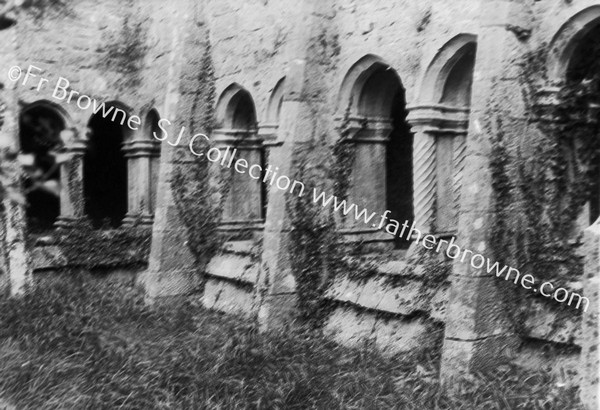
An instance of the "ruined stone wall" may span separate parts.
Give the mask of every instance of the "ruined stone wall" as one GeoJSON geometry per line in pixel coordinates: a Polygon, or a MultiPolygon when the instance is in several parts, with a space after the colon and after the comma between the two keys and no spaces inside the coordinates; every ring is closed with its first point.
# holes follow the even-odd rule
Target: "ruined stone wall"
{"type": "MultiPolygon", "coordinates": [[[[20,19],[13,29],[17,46],[17,63],[25,69],[30,63],[39,66],[50,79],[67,78],[73,89],[101,100],[122,102],[143,118],[151,107],[177,124],[204,130],[205,103],[216,104],[221,93],[234,82],[249,91],[255,105],[259,128],[267,122],[268,101],[278,81],[284,76],[300,83],[289,86],[287,116],[299,118],[278,137],[284,142],[292,133],[296,144],[288,151],[271,151],[270,163],[286,163],[291,177],[297,171],[291,163],[298,159],[301,145],[315,142],[321,148],[312,153],[314,162],[327,165],[339,133],[336,120],[346,109],[340,105],[340,89],[345,76],[356,61],[368,54],[377,55],[399,74],[409,107],[420,103],[427,67],[445,44],[459,34],[481,36],[491,22],[482,18],[485,13],[476,1],[333,1],[314,4],[285,0],[179,2],[169,5],[159,1],[120,2],[111,0],[73,2],[69,13],[50,14],[39,21],[31,16],[20,19]],[[200,76],[208,48],[215,79],[200,76]],[[215,101],[210,101],[205,89],[206,81],[214,85],[215,101]],[[123,50],[137,50],[136,59],[123,50]]],[[[250,242],[236,241],[226,244],[222,255],[200,263],[186,247],[188,236],[171,191],[175,154],[162,142],[163,156],[158,183],[158,207],[154,228],[148,285],[151,296],[168,296],[201,292],[202,265],[217,280],[205,289],[205,304],[228,311],[226,299],[238,302],[231,310],[256,316],[259,270],[265,271],[269,257],[286,273],[283,287],[293,293],[294,283],[289,277],[289,239],[270,241],[264,254],[250,242]],[[224,282],[242,285],[225,290],[224,282]]],[[[325,294],[335,311],[327,326],[332,329],[342,327],[339,340],[350,343],[377,337],[382,348],[397,347],[393,351],[429,346],[431,327],[443,330],[446,314],[448,283],[428,283],[422,264],[407,262],[409,256],[398,253],[379,258],[374,274],[367,278],[340,278],[325,294]]],[[[598,2],[585,0],[576,4],[556,1],[533,2],[506,21],[532,30],[531,38],[520,40],[500,22],[495,30],[504,36],[501,46],[480,52],[475,69],[475,81],[479,91],[471,111],[471,138],[480,138],[480,126],[491,135],[493,124],[490,114],[509,113],[505,118],[506,138],[520,141],[530,133],[535,139],[535,131],[525,124],[519,82],[519,59],[528,51],[549,42],[564,22],[578,10],[598,2]]],[[[558,313],[545,304],[536,307],[528,318],[525,356],[550,344],[577,349],[579,319],[558,313]]],[[[91,112],[53,99],[49,87],[37,93],[35,79],[26,86],[14,85],[18,99],[26,105],[42,98],[59,104],[69,114],[78,133],[83,136],[91,112]]],[[[282,222],[288,217],[284,200],[269,208],[266,225],[282,222]],[[285,216],[271,222],[268,217],[278,213],[285,216]]],[[[0,50],[4,67],[9,68],[10,51],[0,50]]],[[[476,238],[458,237],[463,247],[477,243],[476,238]]],[[[487,172],[486,163],[469,168],[476,174],[487,172]]],[[[465,287],[461,290],[478,296],[485,289],[465,287]]],[[[495,41],[489,31],[484,32],[489,45],[495,41]]],[[[18,111],[15,105],[11,119],[15,127],[18,111]]],[[[484,309],[495,300],[490,299],[476,308],[484,309]]],[[[477,206],[472,196],[467,206],[477,206]]]]}
{"type": "MultiPolygon", "coordinates": [[[[339,93],[343,78],[354,63],[367,54],[377,55],[397,71],[404,87],[408,106],[418,103],[427,67],[443,45],[459,34],[481,34],[481,9],[473,2],[398,2],[394,3],[339,1],[321,16],[324,24],[310,36],[324,51],[329,60],[319,69],[314,69],[314,77],[306,79],[320,97],[314,101],[308,136],[327,139],[327,144],[333,144],[338,135],[334,118],[342,114],[345,107],[339,107],[339,93]]],[[[217,82],[217,93],[235,81],[249,90],[255,102],[259,124],[264,121],[269,97],[275,83],[289,70],[289,48],[298,46],[290,43],[289,35],[299,15],[298,8],[284,2],[228,3],[209,2],[208,7],[210,31],[217,82]]],[[[507,48],[494,51],[507,56],[506,65],[489,79],[495,91],[493,99],[501,105],[492,108],[494,101],[476,101],[479,124],[492,124],[493,119],[488,116],[495,109],[502,110],[502,104],[511,112],[505,125],[508,130],[507,137],[516,140],[529,133],[535,136],[535,130],[527,127],[522,118],[524,110],[518,81],[520,58],[529,50],[551,40],[552,35],[560,26],[560,19],[571,13],[569,4],[552,2],[534,2],[531,9],[526,8],[508,20],[515,26],[533,30],[530,40],[519,40],[516,33],[507,34],[507,48]]],[[[528,337],[535,343],[545,340],[567,346],[576,346],[578,318],[558,315],[547,308],[536,305],[526,323],[528,337]]],[[[372,298],[381,298],[380,291],[365,290],[378,284],[363,284],[348,297],[341,297],[345,303],[354,304],[363,309],[375,309],[379,302],[373,303],[372,298]]],[[[345,289],[333,289],[329,294],[341,296],[350,291],[347,283],[341,285],[345,289]]],[[[366,324],[367,334],[373,333],[373,322],[366,324]]],[[[475,78],[485,67],[476,68],[475,78]]],[[[351,320],[344,316],[340,322],[351,320]]],[[[414,311],[399,310],[407,314],[414,311]]]]}
{"type": "MultiPolygon", "coordinates": [[[[61,76],[69,80],[71,88],[91,97],[106,101],[119,101],[132,108],[135,113],[162,103],[167,71],[169,66],[169,51],[172,44],[172,26],[176,23],[168,7],[159,2],[109,1],[103,2],[83,1],[70,3],[66,9],[51,10],[38,19],[31,12],[19,20],[16,26],[17,34],[19,63],[25,67],[30,63],[40,67],[49,78],[56,80],[61,76]],[[132,50],[137,50],[135,54],[126,54],[132,50]]],[[[35,78],[26,85],[18,87],[19,98],[25,105],[43,98],[61,105],[74,120],[78,130],[84,130],[92,110],[81,111],[73,102],[67,104],[52,97],[52,90],[46,87],[39,92],[35,90],[37,83],[35,78]]]]}
{"type": "MultiPolygon", "coordinates": [[[[256,105],[259,125],[264,121],[269,97],[275,83],[290,72],[293,57],[307,47],[307,65],[301,99],[305,99],[309,118],[303,118],[302,138],[324,148],[311,154],[319,158],[310,160],[330,165],[333,144],[339,137],[335,119],[343,114],[345,109],[339,101],[342,82],[351,66],[368,53],[377,55],[397,71],[405,88],[409,104],[417,99],[418,87],[424,69],[442,45],[459,33],[475,33],[477,9],[470,3],[447,5],[404,2],[389,4],[378,2],[335,2],[322,6],[317,17],[318,23],[311,27],[299,12],[300,8],[280,2],[246,4],[210,2],[208,8],[213,58],[217,80],[217,94],[235,81],[250,91],[256,105]],[[307,44],[299,43],[292,35],[294,28],[307,30],[307,44]]],[[[402,254],[382,257],[373,277],[352,280],[345,276],[337,278],[325,295],[335,312],[327,324],[328,330],[344,343],[359,343],[366,338],[376,339],[380,347],[391,352],[409,351],[417,346],[431,346],[439,342],[439,332],[432,338],[430,332],[444,322],[446,286],[424,283],[426,274],[421,267],[406,263],[402,254]]],[[[230,245],[236,255],[221,256],[208,265],[210,277],[225,278],[225,283],[236,282],[239,287],[209,282],[205,291],[205,303],[210,307],[247,314],[255,311],[256,303],[247,287],[255,280],[255,265],[248,258],[249,244],[230,245]]],[[[280,266],[285,267],[294,244],[283,240],[280,266]]],[[[325,187],[331,187],[331,181],[323,181],[325,187]]],[[[290,168],[291,176],[299,170],[290,168]]]]}
{"type": "Polygon", "coordinates": [[[217,96],[229,85],[236,82],[249,91],[255,103],[258,122],[264,121],[269,97],[277,82],[284,76],[289,57],[288,49],[289,39],[294,25],[300,24],[298,13],[299,7],[292,1],[285,0],[274,2],[254,1],[240,2],[232,1],[207,1],[206,16],[210,36],[216,80],[217,96]]]}

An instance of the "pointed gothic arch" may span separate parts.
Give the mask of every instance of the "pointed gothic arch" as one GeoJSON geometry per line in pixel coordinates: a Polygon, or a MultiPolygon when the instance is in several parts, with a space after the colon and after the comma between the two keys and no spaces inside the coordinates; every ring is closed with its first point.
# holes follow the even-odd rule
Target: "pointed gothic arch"
{"type": "MultiPolygon", "coordinates": [[[[258,136],[256,109],[252,96],[245,88],[235,82],[225,89],[218,100],[216,109],[217,127],[213,132],[213,139],[218,147],[224,149],[229,146],[232,151],[237,150],[236,159],[244,159],[250,164],[257,164],[264,168],[264,150],[261,137],[258,136]]],[[[258,226],[264,221],[265,213],[264,205],[265,191],[263,182],[259,179],[252,179],[246,174],[237,173],[232,167],[230,178],[230,185],[227,190],[227,195],[223,211],[223,225],[224,229],[238,230],[258,226]]]]}
{"type": "MultiPolygon", "coordinates": [[[[350,69],[343,80],[338,99],[338,122],[347,124],[348,142],[355,144],[355,153],[351,172],[348,196],[350,202],[376,212],[390,210],[391,217],[400,221],[411,220],[413,216],[412,201],[412,135],[406,121],[406,110],[405,91],[397,72],[379,57],[369,54],[358,60],[350,69]]],[[[396,240],[398,246],[406,246],[405,242],[385,233],[375,227],[347,218],[342,222],[343,230],[349,240],[380,242],[388,242],[396,240]]]]}

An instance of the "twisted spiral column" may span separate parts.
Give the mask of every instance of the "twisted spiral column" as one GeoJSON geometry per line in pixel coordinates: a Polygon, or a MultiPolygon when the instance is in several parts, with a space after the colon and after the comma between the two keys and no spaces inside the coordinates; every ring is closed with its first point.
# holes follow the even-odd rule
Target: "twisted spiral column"
{"type": "Polygon", "coordinates": [[[455,136],[453,143],[453,165],[454,169],[453,176],[453,196],[454,202],[453,206],[454,212],[453,226],[456,230],[458,226],[458,216],[460,208],[460,201],[466,154],[466,135],[460,134],[455,136]]]}
{"type": "Polygon", "coordinates": [[[436,165],[435,136],[421,128],[416,130],[414,137],[413,166],[414,213],[415,217],[415,225],[423,234],[432,232],[432,225],[435,213],[434,209],[436,193],[436,165]]]}

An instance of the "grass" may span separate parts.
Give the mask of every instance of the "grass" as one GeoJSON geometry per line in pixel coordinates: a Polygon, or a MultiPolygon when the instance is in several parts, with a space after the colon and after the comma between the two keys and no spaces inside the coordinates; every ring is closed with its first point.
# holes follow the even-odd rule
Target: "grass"
{"type": "Polygon", "coordinates": [[[22,409],[359,409],[577,409],[577,389],[559,386],[548,374],[528,372],[514,368],[497,369],[494,375],[464,378],[451,394],[440,389],[437,378],[438,360],[437,355],[414,357],[382,357],[369,347],[350,349],[339,346],[313,331],[299,330],[259,333],[249,321],[204,310],[188,301],[153,307],[145,306],[140,292],[126,285],[87,278],[65,276],[40,282],[19,299],[7,299],[0,302],[0,396],[22,409]]]}

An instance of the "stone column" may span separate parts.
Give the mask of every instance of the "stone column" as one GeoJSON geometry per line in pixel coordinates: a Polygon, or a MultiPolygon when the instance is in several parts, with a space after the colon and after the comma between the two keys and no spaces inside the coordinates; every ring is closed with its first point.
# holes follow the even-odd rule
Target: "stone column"
{"type": "Polygon", "coordinates": [[[439,175],[437,156],[437,141],[442,138],[451,138],[450,142],[453,152],[451,164],[453,177],[452,187],[446,187],[454,192],[453,200],[457,200],[458,192],[460,191],[464,153],[464,138],[468,122],[468,109],[455,108],[437,104],[430,104],[410,107],[407,119],[414,133],[413,162],[413,178],[415,226],[422,234],[435,233],[437,210],[442,206],[455,207],[455,204],[438,204],[436,208],[438,186],[445,175],[439,175]]]}
{"type": "Polygon", "coordinates": [[[413,203],[415,227],[424,234],[432,232],[434,218],[434,214],[436,183],[436,167],[435,136],[429,132],[427,125],[419,125],[415,124],[412,127],[414,133],[413,154],[413,203]]]}
{"type": "MultiPolygon", "coordinates": [[[[583,245],[579,255],[584,256],[584,274],[582,280],[583,297],[588,298],[581,300],[582,317],[581,326],[581,352],[579,360],[579,385],[580,399],[587,410],[594,410],[600,408],[600,218],[585,229],[583,225],[587,225],[588,219],[582,221],[580,217],[580,227],[583,231],[583,245]]],[[[559,104],[558,94],[560,87],[551,84],[539,91],[536,107],[541,114],[542,125],[546,128],[552,129],[558,125],[553,115],[559,104]]]]}
{"type": "MultiPolygon", "coordinates": [[[[283,327],[289,324],[296,311],[296,298],[295,279],[290,266],[289,253],[286,249],[289,244],[290,221],[286,211],[286,199],[284,191],[277,189],[269,189],[268,193],[267,208],[263,240],[263,251],[257,288],[259,305],[258,318],[260,326],[264,330],[283,327]]],[[[271,167],[279,167],[279,173],[293,178],[293,171],[292,164],[295,138],[301,126],[301,112],[307,108],[305,102],[300,99],[306,61],[302,60],[296,60],[291,63],[286,78],[284,93],[276,139],[269,139],[269,155],[268,162],[271,167]]]]}
{"type": "MultiPolygon", "coordinates": [[[[190,133],[186,133],[179,146],[174,147],[171,138],[162,142],[160,161],[160,172],[158,176],[156,206],[154,221],[152,228],[152,238],[148,269],[140,277],[140,282],[146,293],[146,301],[150,303],[163,298],[183,296],[196,292],[202,279],[200,270],[202,261],[198,261],[189,249],[187,230],[174,200],[171,182],[176,166],[190,166],[196,160],[189,151],[190,133]]],[[[197,112],[192,111],[195,101],[207,101],[211,96],[183,92],[185,85],[194,84],[183,81],[197,78],[197,68],[202,62],[201,57],[207,46],[206,24],[198,25],[198,22],[204,21],[202,2],[183,1],[176,3],[166,3],[163,9],[165,33],[164,41],[161,45],[169,57],[170,62],[164,103],[160,111],[163,117],[172,121],[174,130],[180,130],[182,126],[189,126],[189,121],[197,112]]],[[[196,132],[208,132],[203,129],[196,132]]]]}
{"type": "MultiPolygon", "coordinates": [[[[279,174],[295,178],[294,160],[298,152],[309,146],[311,135],[307,130],[314,129],[314,104],[318,103],[312,93],[323,77],[319,69],[319,63],[311,61],[313,53],[309,43],[312,36],[322,32],[322,24],[333,24],[326,18],[332,16],[332,2],[325,0],[309,0],[299,3],[294,28],[288,44],[290,57],[283,92],[283,100],[280,112],[277,140],[270,148],[269,163],[272,167],[279,166],[279,174]]],[[[290,224],[286,203],[286,193],[279,189],[269,189],[268,196],[261,265],[257,289],[259,305],[258,319],[262,330],[289,326],[295,317],[297,299],[295,278],[291,269],[289,249],[290,243],[290,224]]]]}
{"type": "MultiPolygon", "coordinates": [[[[3,197],[0,206],[0,248],[0,266],[2,270],[0,280],[0,286],[5,289],[7,284],[11,295],[18,295],[23,293],[25,286],[31,279],[31,269],[30,256],[25,245],[25,237],[26,223],[24,206],[7,197],[3,197]]],[[[18,113],[18,104],[16,90],[17,82],[3,81],[5,87],[0,92],[0,150],[9,151],[15,153],[19,151],[18,113]]],[[[9,67],[16,65],[18,62],[16,54],[17,36],[17,30],[16,25],[2,30],[2,41],[0,41],[0,53],[3,57],[0,61],[0,71],[6,73],[9,67]]],[[[21,165],[14,159],[7,158],[2,165],[3,170],[11,181],[9,183],[14,190],[19,190],[21,186],[20,176],[22,171],[21,165]]]]}
{"type": "Polygon", "coordinates": [[[455,136],[453,143],[453,163],[454,167],[453,174],[453,197],[454,201],[453,208],[453,214],[454,226],[458,228],[458,223],[460,207],[461,192],[463,184],[463,180],[466,152],[466,126],[464,132],[465,133],[460,133],[455,136]]]}
{"type": "MultiPolygon", "coordinates": [[[[262,143],[264,161],[263,162],[264,167],[266,167],[272,163],[275,163],[281,154],[281,149],[283,142],[282,140],[278,138],[279,132],[279,124],[259,124],[258,136],[262,143]]],[[[265,208],[265,222],[266,220],[266,210],[268,206],[269,193],[269,189],[266,188],[263,207],[265,208]]],[[[263,229],[264,227],[264,221],[263,223],[263,229]]]]}
{"type": "Polygon", "coordinates": [[[143,225],[151,225],[153,221],[152,186],[152,172],[151,165],[152,157],[157,156],[160,147],[155,141],[135,139],[124,144],[123,149],[128,160],[128,211],[123,221],[123,225],[130,226],[138,221],[143,225]]]}
{"type": "MultiPolygon", "coordinates": [[[[26,238],[25,230],[26,226],[24,206],[9,196],[4,196],[0,205],[0,238],[2,249],[0,254],[3,274],[7,274],[8,279],[0,282],[3,288],[7,285],[11,296],[23,294],[26,285],[31,279],[31,266],[30,255],[25,246],[26,238]]],[[[20,187],[21,166],[16,160],[8,159],[2,165],[2,170],[10,180],[9,184],[13,190],[17,191],[20,187]]],[[[0,149],[5,150],[9,148],[14,153],[16,146],[11,144],[10,148],[1,144],[0,149]]],[[[10,135],[0,134],[0,140],[10,139],[10,135]]]]}
{"type": "Polygon", "coordinates": [[[61,136],[65,145],[60,154],[68,155],[69,159],[61,164],[60,175],[61,184],[60,203],[60,215],[55,224],[58,228],[67,228],[83,218],[84,214],[83,159],[85,153],[86,147],[85,141],[81,140],[76,137],[76,133],[72,130],[64,130],[61,136]]]}
{"type": "MultiPolygon", "coordinates": [[[[495,220],[494,200],[490,164],[492,157],[492,139],[498,136],[496,116],[501,117],[503,138],[510,140],[528,131],[520,85],[515,73],[515,60],[527,52],[528,45],[505,27],[529,28],[527,4],[505,0],[484,0],[479,3],[481,27],[478,33],[477,53],[474,70],[470,119],[466,143],[466,154],[462,179],[458,233],[455,243],[463,250],[467,249],[493,260],[492,224],[495,220]]],[[[451,389],[457,386],[456,379],[475,371],[488,371],[513,358],[518,341],[512,329],[507,310],[512,307],[504,304],[503,292],[519,291],[509,286],[517,286],[497,278],[483,267],[479,269],[473,268],[468,257],[462,263],[460,258],[454,260],[448,304],[440,375],[443,383],[451,389]]]]}

